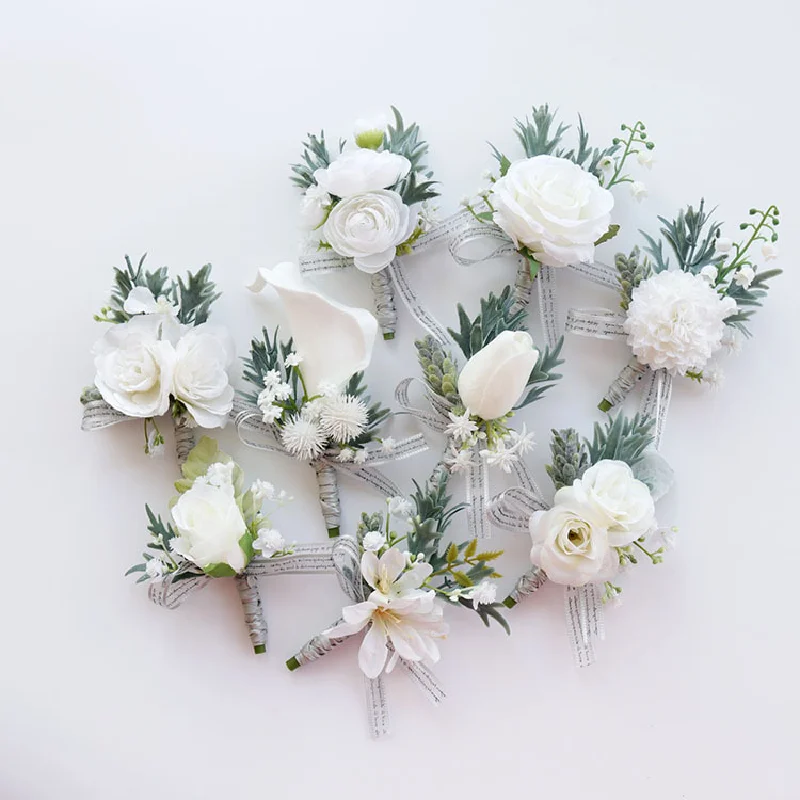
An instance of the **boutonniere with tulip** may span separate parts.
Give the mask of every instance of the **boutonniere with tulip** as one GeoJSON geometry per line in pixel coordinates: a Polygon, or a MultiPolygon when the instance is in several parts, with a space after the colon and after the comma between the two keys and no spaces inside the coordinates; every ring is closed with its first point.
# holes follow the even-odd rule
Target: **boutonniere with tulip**
{"type": "Polygon", "coordinates": [[[143,419],[146,454],[157,455],[165,441],[156,419],[169,412],[175,426],[179,459],[192,445],[191,427],[224,428],[233,405],[234,390],[231,384],[231,374],[235,356],[233,341],[226,329],[208,322],[211,305],[221,296],[210,278],[211,266],[207,265],[183,278],[172,279],[165,267],[152,271],[145,270],[143,256],[135,268],[127,255],[125,269],[114,269],[114,283],[109,301],[94,318],[111,326],[94,346],[96,376],[94,385],[83,391],[84,429],[105,427],[125,418],[143,419]]]}
{"type": "MultiPolygon", "coordinates": [[[[371,275],[378,313],[386,340],[393,338],[396,318],[391,280],[386,272],[396,257],[409,254],[413,246],[432,227],[433,213],[429,201],[438,196],[432,174],[425,163],[428,146],[420,137],[417,124],[406,126],[398,110],[393,108],[393,124],[383,118],[357,121],[352,143],[340,140],[335,154],[331,154],[323,134],[307,136],[301,162],[292,166],[292,182],[304,192],[301,209],[302,223],[311,232],[316,251],[332,252],[361,271],[371,275]]],[[[302,260],[304,268],[319,271],[334,267],[321,267],[316,259],[302,260]]]]}

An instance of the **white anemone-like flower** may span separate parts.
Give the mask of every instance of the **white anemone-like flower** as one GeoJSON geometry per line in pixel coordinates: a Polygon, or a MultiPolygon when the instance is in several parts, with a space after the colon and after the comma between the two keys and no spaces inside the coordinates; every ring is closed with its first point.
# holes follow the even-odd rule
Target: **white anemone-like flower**
{"type": "Polygon", "coordinates": [[[443,609],[435,603],[435,591],[420,588],[433,570],[427,562],[417,562],[408,569],[405,556],[397,547],[389,548],[379,559],[373,552],[365,551],[361,563],[362,576],[373,590],[366,601],[343,608],[342,615],[344,621],[323,633],[330,637],[342,637],[352,635],[368,628],[359,650],[358,664],[368,678],[377,678],[384,670],[391,671],[398,658],[413,661],[429,660],[435,662],[439,659],[437,640],[447,637],[448,625],[442,621],[443,609]],[[388,664],[389,644],[393,651],[388,664]]]}
{"type": "Polygon", "coordinates": [[[285,423],[281,432],[282,441],[289,453],[301,459],[308,460],[314,459],[324,451],[325,437],[319,425],[316,421],[295,415],[285,423]]]}
{"type": "Polygon", "coordinates": [[[320,399],[319,418],[320,427],[325,436],[329,437],[337,443],[346,443],[357,437],[364,429],[368,421],[368,410],[366,404],[358,398],[347,394],[342,394],[336,396],[320,399]]]}
{"type": "Polygon", "coordinates": [[[663,368],[674,374],[684,374],[689,370],[702,370],[709,359],[721,346],[726,327],[723,320],[735,313],[737,306],[732,298],[722,296],[709,286],[702,276],[676,270],[659,272],[641,283],[634,291],[624,326],[628,342],[639,361],[655,369],[663,368]]]}

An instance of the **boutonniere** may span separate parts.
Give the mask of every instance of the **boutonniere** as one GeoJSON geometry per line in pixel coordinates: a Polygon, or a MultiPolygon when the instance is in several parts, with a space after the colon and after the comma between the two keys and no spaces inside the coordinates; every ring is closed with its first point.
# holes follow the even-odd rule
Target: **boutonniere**
{"type": "Polygon", "coordinates": [[[138,575],[138,582],[150,581],[150,596],[154,602],[171,608],[176,607],[187,594],[205,583],[207,578],[235,577],[255,652],[260,653],[266,650],[266,630],[255,578],[244,575],[245,569],[256,556],[267,559],[291,555],[294,549],[273,526],[269,513],[264,510],[265,502],[280,508],[289,498],[285,491],[279,491],[269,482],[258,480],[245,489],[243,472],[231,457],[219,450],[217,441],[203,436],[182,465],[182,478],[174,484],[178,493],[170,503],[170,519],[165,522],[146,505],[150,538],[141,562],[131,567],[126,574],[138,575]]]}
{"type": "Polygon", "coordinates": [[[618,579],[628,568],[647,560],[658,565],[671,544],[675,530],[657,526],[655,504],[669,489],[673,481],[673,471],[653,447],[655,419],[638,415],[630,419],[620,415],[602,425],[596,423],[592,440],[581,439],[573,428],[553,432],[551,444],[552,462],[546,469],[557,491],[550,506],[539,493],[520,488],[510,490],[494,499],[491,511],[495,524],[508,530],[529,532],[532,541],[531,560],[533,567],[519,581],[504,603],[509,609],[548,581],[565,586],[565,611],[576,660],[581,667],[594,661],[594,640],[603,635],[603,605],[609,601],[618,602],[622,591],[618,579]]]}
{"type": "Polygon", "coordinates": [[[637,247],[629,254],[617,254],[613,276],[621,294],[620,311],[597,309],[570,309],[566,328],[576,333],[604,338],[625,338],[634,356],[609,388],[599,406],[604,412],[621,402],[639,380],[649,374],[650,383],[659,387],[662,396],[661,423],[666,414],[672,377],[681,375],[702,384],[719,385],[722,375],[714,360],[723,351],[738,351],[742,336],[749,336],[749,321],[767,294],[769,280],[782,273],[780,269],[759,270],[757,250],[765,262],[777,257],[779,210],[773,204],[765,210],[750,209],[750,219],[738,225],[743,237],[739,241],[723,236],[722,225],[714,221],[702,200],[698,208],[688,207],[671,220],[660,217],[662,240],[644,233],[644,253],[637,247]],[[664,250],[664,239],[675,258],[674,267],[664,250]]]}
{"type": "MultiPolygon", "coordinates": [[[[302,222],[312,233],[317,253],[305,255],[301,260],[302,271],[318,273],[353,266],[370,275],[380,324],[385,339],[394,339],[396,322],[394,283],[400,279],[397,257],[411,253],[433,229],[433,210],[428,202],[438,196],[432,174],[425,162],[429,146],[420,137],[417,123],[406,126],[399,112],[393,107],[394,124],[382,120],[358,120],[353,143],[340,141],[336,153],[332,155],[323,134],[307,136],[301,162],[292,166],[292,182],[304,191],[301,210],[302,222]]],[[[404,280],[401,295],[408,302],[408,290],[404,280]]]]}
{"type": "Polygon", "coordinates": [[[174,422],[178,460],[183,460],[193,445],[193,428],[197,426],[210,429],[224,427],[233,405],[234,392],[230,374],[235,358],[233,341],[226,329],[208,322],[210,307],[220,295],[210,278],[211,266],[207,265],[185,278],[171,279],[166,268],[148,271],[143,268],[144,256],[135,268],[126,255],[126,268],[114,270],[114,282],[109,302],[94,318],[111,326],[94,346],[96,376],[93,386],[85,389],[81,398],[84,408],[82,426],[85,431],[104,428],[126,419],[136,418],[143,421],[145,452],[153,456],[161,451],[164,441],[157,419],[168,412],[174,422]]]}
{"type": "Polygon", "coordinates": [[[252,389],[243,396],[249,407],[237,416],[237,425],[244,444],[285,453],[315,467],[324,519],[330,536],[339,535],[340,511],[336,472],[343,471],[392,496],[399,494],[396,486],[372,467],[378,464],[409,457],[428,448],[420,434],[399,441],[381,433],[390,411],[368,397],[363,373],[369,364],[377,331],[377,321],[366,310],[350,307],[324,297],[306,283],[295,265],[286,263],[269,270],[261,270],[253,289],[257,292],[269,284],[277,291],[289,320],[292,337],[284,342],[264,328],[263,338],[253,340],[249,357],[245,361],[244,377],[252,389]],[[270,444],[257,444],[246,435],[254,429],[272,439],[270,444]]]}
{"type": "Polygon", "coordinates": [[[430,409],[418,409],[410,404],[407,394],[414,379],[406,379],[397,387],[398,404],[425,424],[447,436],[444,461],[451,473],[465,473],[470,534],[480,538],[490,535],[486,524],[486,498],[490,496],[488,471],[491,467],[515,475],[521,484],[532,489],[534,485],[521,457],[533,447],[533,433],[513,428],[511,423],[515,413],[537,400],[562,377],[555,370],[563,361],[560,357],[563,338],[552,348],[536,349],[530,335],[524,330],[526,311],[515,306],[511,287],[506,287],[499,296],[492,293],[480,302],[480,313],[471,320],[462,305],[458,305],[459,330],[447,329],[466,360],[461,369],[454,353],[430,336],[415,342],[430,409]]]}
{"type": "Polygon", "coordinates": [[[476,612],[487,627],[493,619],[510,633],[497,601],[494,579],[501,577],[491,565],[503,551],[479,552],[477,540],[447,543],[444,536],[453,518],[464,506],[451,506],[447,491],[448,471],[438,467],[423,488],[418,485],[410,501],[400,497],[388,499],[386,513],[363,514],[355,539],[345,536],[333,546],[340,550],[339,567],[340,583],[354,604],[343,607],[339,621],[311,640],[286,663],[291,671],[321,657],[352,636],[361,639],[357,662],[367,681],[372,734],[377,737],[387,733],[387,712],[382,676],[400,665],[435,704],[446,696],[426,664],[439,661],[439,642],[447,636],[449,628],[444,618],[447,606],[456,606],[476,612]],[[350,557],[340,557],[345,549],[350,557]]]}
{"type": "Polygon", "coordinates": [[[451,243],[451,251],[459,263],[468,265],[501,255],[519,254],[519,266],[516,284],[517,301],[524,306],[528,303],[532,280],[541,274],[540,293],[552,278],[551,270],[569,266],[580,271],[591,270],[596,246],[616,236],[620,225],[612,223],[611,215],[614,205],[613,187],[627,183],[634,197],[640,201],[646,194],[646,187],[629,173],[632,157],[648,168],[652,165],[653,145],[642,122],[621,126],[621,134],[604,148],[592,147],[583,120],[579,118],[576,141],[570,146],[563,141],[571,126],[557,122],[548,105],[533,108],[531,116],[517,121],[514,132],[524,156],[513,160],[492,144],[497,167],[483,174],[489,185],[474,198],[463,198],[462,204],[472,217],[472,224],[460,231],[451,243]],[[486,258],[466,258],[463,252],[470,243],[483,237],[500,243],[486,258]]]}

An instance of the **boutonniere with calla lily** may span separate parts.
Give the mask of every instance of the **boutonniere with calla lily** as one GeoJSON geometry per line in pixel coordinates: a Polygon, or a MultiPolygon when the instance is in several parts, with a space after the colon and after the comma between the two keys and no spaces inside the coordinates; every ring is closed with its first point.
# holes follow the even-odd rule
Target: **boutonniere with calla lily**
{"type": "Polygon", "coordinates": [[[111,298],[94,319],[111,325],[94,347],[96,373],[94,385],[85,389],[81,398],[84,408],[82,429],[91,430],[107,427],[125,419],[141,419],[143,424],[146,454],[155,455],[161,452],[165,440],[156,420],[169,412],[175,428],[176,451],[181,461],[193,445],[192,427],[223,428],[233,405],[234,390],[231,384],[231,373],[235,358],[233,340],[226,329],[208,322],[211,305],[221,296],[210,278],[211,266],[207,265],[183,278],[172,279],[165,267],[150,271],[144,269],[144,256],[135,268],[127,255],[125,269],[115,269],[111,298]]]}
{"type": "Polygon", "coordinates": [[[495,579],[501,577],[492,566],[503,550],[479,552],[477,539],[457,543],[444,539],[452,520],[465,506],[453,506],[447,493],[448,471],[440,465],[425,486],[416,485],[410,500],[398,497],[388,499],[385,513],[363,514],[354,539],[345,536],[333,546],[349,548],[351,558],[340,561],[340,582],[354,604],[343,607],[340,621],[309,641],[286,664],[291,671],[320,658],[351,637],[359,637],[358,664],[367,681],[373,736],[386,734],[386,709],[382,677],[400,664],[432,701],[439,703],[445,696],[427,665],[439,661],[439,643],[450,631],[444,618],[447,608],[455,606],[476,612],[487,627],[493,619],[510,633],[497,601],[495,579]]]}
{"type": "Polygon", "coordinates": [[[425,163],[429,145],[420,138],[417,123],[406,126],[398,110],[392,107],[394,119],[392,124],[384,118],[357,121],[352,143],[340,139],[335,154],[331,154],[323,132],[318,135],[308,134],[301,162],[292,166],[292,182],[304,191],[301,209],[302,222],[310,232],[314,251],[301,257],[302,271],[318,273],[351,266],[370,275],[378,317],[385,340],[394,338],[396,318],[392,272],[396,270],[396,257],[409,254],[433,225],[433,211],[429,202],[438,195],[432,173],[425,163]]]}
{"type": "Polygon", "coordinates": [[[596,423],[592,440],[582,439],[574,429],[552,431],[551,462],[546,469],[557,491],[551,505],[538,492],[517,487],[493,499],[491,514],[494,523],[504,529],[531,534],[531,570],[520,579],[504,603],[509,609],[548,581],[565,586],[565,612],[578,665],[587,667],[594,659],[593,640],[603,636],[602,606],[610,600],[618,603],[622,589],[618,584],[619,577],[631,566],[647,560],[655,564],[661,563],[665,551],[671,547],[675,528],[658,527],[654,504],[669,491],[674,477],[671,469],[655,448],[655,418],[638,415],[632,418],[620,415],[604,424],[596,423]]]}
{"type": "Polygon", "coordinates": [[[243,395],[250,408],[239,414],[237,424],[245,444],[285,453],[314,466],[317,475],[322,509],[330,537],[338,535],[340,514],[336,471],[343,471],[364,481],[391,497],[399,493],[395,485],[372,467],[393,460],[409,457],[428,448],[420,434],[399,441],[381,431],[391,412],[369,399],[363,376],[371,357],[378,324],[369,312],[330,300],[311,287],[294,264],[283,263],[271,270],[262,270],[251,288],[256,292],[270,285],[279,296],[289,322],[291,338],[284,342],[264,328],[263,338],[253,340],[249,358],[245,359],[244,377],[252,389],[243,395]],[[260,445],[245,435],[253,428],[272,437],[274,444],[260,445]]]}
{"type": "Polygon", "coordinates": [[[401,407],[447,437],[444,461],[451,473],[465,473],[470,533],[480,538],[488,535],[485,515],[489,493],[488,469],[493,468],[514,474],[523,485],[534,486],[521,457],[533,448],[533,434],[523,425],[519,431],[510,425],[517,412],[537,400],[562,377],[555,371],[563,361],[560,357],[563,338],[552,348],[537,349],[529,333],[525,332],[526,310],[515,305],[511,287],[506,287],[498,296],[493,293],[481,300],[479,314],[471,320],[462,304],[458,305],[459,330],[447,329],[466,360],[460,369],[456,355],[431,336],[415,342],[430,409],[417,409],[410,404],[407,393],[414,379],[406,379],[398,386],[396,394],[401,407]]]}
{"type": "Polygon", "coordinates": [[[624,339],[630,347],[633,357],[611,385],[599,405],[604,412],[623,401],[636,383],[646,377],[663,398],[661,416],[666,417],[673,376],[682,376],[706,385],[719,386],[723,375],[714,360],[724,351],[739,352],[742,337],[750,337],[749,322],[767,294],[769,280],[781,274],[781,269],[758,269],[758,254],[765,263],[777,257],[779,210],[772,204],[765,210],[750,208],[749,220],[738,225],[742,238],[738,241],[723,235],[723,228],[701,202],[696,209],[690,205],[671,220],[659,216],[661,239],[644,233],[644,253],[636,246],[630,254],[618,253],[611,276],[620,293],[620,312],[603,309],[570,309],[566,329],[582,335],[624,339]],[[665,240],[675,260],[674,269],[664,249],[665,240]]]}

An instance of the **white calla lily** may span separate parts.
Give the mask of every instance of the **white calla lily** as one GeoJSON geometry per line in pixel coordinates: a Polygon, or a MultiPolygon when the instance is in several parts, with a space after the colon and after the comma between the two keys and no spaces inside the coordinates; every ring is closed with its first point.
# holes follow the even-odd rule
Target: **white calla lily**
{"type": "Polygon", "coordinates": [[[345,305],[325,297],[303,278],[299,269],[294,263],[284,262],[271,269],[261,269],[253,283],[248,288],[259,293],[267,284],[276,290],[284,306],[296,352],[302,357],[302,371],[309,395],[319,394],[321,386],[333,384],[340,386],[355,373],[366,369],[370,362],[378,327],[376,319],[366,310],[345,305]]]}

